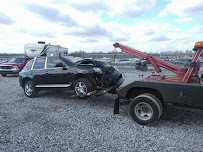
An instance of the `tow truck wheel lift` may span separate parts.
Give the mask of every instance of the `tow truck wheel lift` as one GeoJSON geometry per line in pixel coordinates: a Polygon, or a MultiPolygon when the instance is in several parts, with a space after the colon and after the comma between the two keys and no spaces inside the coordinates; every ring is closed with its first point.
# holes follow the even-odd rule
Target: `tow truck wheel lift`
{"type": "Polygon", "coordinates": [[[185,107],[203,109],[203,93],[202,76],[199,76],[199,72],[200,64],[198,61],[203,49],[203,40],[195,43],[194,49],[195,53],[193,57],[188,66],[182,67],[178,66],[155,57],[119,43],[112,44],[115,48],[119,48],[123,51],[145,60],[149,61],[155,70],[159,74],[153,74],[147,77],[140,81],[135,81],[124,87],[118,90],[118,97],[119,98],[115,99],[114,113],[117,114],[119,113],[119,105],[124,102],[130,103],[130,114],[133,120],[138,123],[142,125],[148,125],[153,124],[158,121],[162,113],[162,105],[168,105],[185,107]],[[162,68],[171,71],[177,75],[163,75],[161,69],[162,68]]]}

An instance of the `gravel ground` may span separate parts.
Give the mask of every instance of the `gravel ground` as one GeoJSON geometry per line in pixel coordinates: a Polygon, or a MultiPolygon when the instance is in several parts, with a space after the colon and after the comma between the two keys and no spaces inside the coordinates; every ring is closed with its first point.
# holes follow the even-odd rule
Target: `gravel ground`
{"type": "MultiPolygon", "coordinates": [[[[108,94],[100,97],[93,97],[86,99],[71,98],[73,91],[65,91],[61,92],[51,91],[41,91],[36,98],[27,98],[24,94],[22,89],[19,85],[17,76],[0,77],[0,151],[4,152],[19,151],[72,151],[76,152],[93,151],[116,151],[166,151],[203,151],[203,111],[183,108],[170,107],[166,108],[157,124],[149,127],[138,125],[130,118],[128,105],[120,107],[120,115],[114,115],[113,111],[115,95],[108,94]]],[[[140,72],[130,68],[120,69],[124,72],[126,79],[123,86],[139,78],[139,74],[147,75],[152,72],[140,72]]]]}

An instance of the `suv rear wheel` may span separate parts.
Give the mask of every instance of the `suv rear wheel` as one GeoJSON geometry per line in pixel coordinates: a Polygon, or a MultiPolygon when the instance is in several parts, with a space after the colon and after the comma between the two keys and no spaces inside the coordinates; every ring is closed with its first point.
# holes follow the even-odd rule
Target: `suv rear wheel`
{"type": "Polygon", "coordinates": [[[34,81],[26,81],[24,85],[24,91],[25,95],[31,98],[37,96],[38,91],[37,91],[33,82],[34,81]]]}
{"type": "Polygon", "coordinates": [[[76,80],[74,84],[75,84],[74,86],[74,90],[76,94],[77,95],[79,96],[77,97],[87,97],[87,93],[88,93],[92,91],[93,91],[93,86],[91,82],[86,78],[78,78],[80,79],[76,80]]]}

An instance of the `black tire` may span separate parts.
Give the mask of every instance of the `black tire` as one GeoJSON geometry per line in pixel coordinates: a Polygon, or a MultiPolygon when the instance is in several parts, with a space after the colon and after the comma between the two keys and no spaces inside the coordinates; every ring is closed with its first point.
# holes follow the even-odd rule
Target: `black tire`
{"type": "Polygon", "coordinates": [[[3,77],[7,76],[7,74],[1,74],[2,78],[3,77]]]}
{"type": "Polygon", "coordinates": [[[77,95],[79,96],[77,97],[83,98],[88,96],[86,95],[90,92],[92,92],[94,87],[92,83],[86,78],[80,78],[76,80],[74,84],[74,90],[76,94],[77,95]]]}
{"type": "Polygon", "coordinates": [[[154,95],[148,94],[141,94],[132,100],[130,104],[130,114],[133,120],[139,124],[144,125],[151,125],[157,122],[161,115],[162,111],[162,106],[159,100],[154,95]]]}
{"type": "Polygon", "coordinates": [[[37,96],[38,93],[37,89],[36,89],[34,84],[33,81],[26,81],[24,84],[24,92],[26,96],[31,98],[37,96]]]}

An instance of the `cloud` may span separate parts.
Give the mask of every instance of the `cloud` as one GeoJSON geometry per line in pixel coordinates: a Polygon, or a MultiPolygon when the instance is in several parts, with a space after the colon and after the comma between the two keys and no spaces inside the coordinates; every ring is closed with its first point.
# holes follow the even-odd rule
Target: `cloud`
{"type": "Polygon", "coordinates": [[[84,12],[93,11],[91,12],[105,11],[109,11],[110,9],[109,4],[108,6],[108,1],[106,0],[101,1],[89,0],[79,0],[75,1],[76,0],[72,1],[69,1],[69,5],[74,8],[78,10],[79,11],[84,12]]]}
{"type": "Polygon", "coordinates": [[[173,20],[165,18],[157,18],[153,15],[161,8],[166,6],[156,6],[156,0],[147,0],[143,2],[139,0],[127,0],[123,1],[113,0],[64,0],[51,0],[47,1],[31,0],[29,2],[25,0],[16,1],[16,2],[9,0],[1,3],[0,7],[0,11],[5,14],[7,19],[11,19],[10,25],[15,18],[15,24],[8,26],[0,23],[0,46],[6,50],[15,51],[23,50],[23,45],[26,43],[34,43],[42,39],[48,43],[64,46],[69,48],[70,51],[75,50],[84,50],[88,52],[95,51],[110,51],[114,49],[111,45],[115,42],[119,42],[133,47],[135,44],[137,49],[154,51],[163,50],[175,50],[178,48],[187,49],[194,45],[193,42],[199,39],[195,35],[201,35],[193,32],[198,32],[202,31],[202,26],[200,23],[201,20],[196,20],[195,16],[186,16],[188,14],[199,12],[202,10],[200,5],[198,10],[194,9],[201,2],[191,1],[187,6],[185,1],[176,0],[181,3],[175,6],[175,1],[167,0],[162,4],[168,3],[169,7],[165,15],[172,13],[185,16],[181,16],[177,18],[182,24],[174,24],[173,20]],[[191,19],[193,24],[193,31],[186,31],[184,22],[188,22],[186,28],[191,26],[191,19]],[[144,12],[151,13],[152,18],[146,18],[146,14],[142,16],[144,12]],[[191,41],[192,43],[187,43],[191,41]]]}
{"type": "Polygon", "coordinates": [[[198,24],[196,24],[193,28],[192,30],[196,32],[198,32],[202,33],[203,29],[203,26],[201,26],[198,24]]]}
{"type": "Polygon", "coordinates": [[[142,14],[143,12],[151,10],[156,6],[156,0],[145,0],[144,2],[139,0],[127,0],[123,1],[113,0],[72,0],[65,1],[67,0],[62,0],[58,1],[56,0],[52,0],[52,2],[63,5],[70,6],[71,10],[73,8],[80,12],[89,12],[91,11],[95,13],[95,14],[106,13],[110,16],[113,17],[122,17],[129,18],[136,17],[142,14]]]}
{"type": "Polygon", "coordinates": [[[88,42],[92,43],[99,42],[99,40],[92,38],[86,38],[80,41],[83,42],[88,42]]]}
{"type": "Polygon", "coordinates": [[[111,13],[110,11],[109,14],[111,16],[116,17],[118,16],[128,18],[133,18],[138,16],[142,14],[143,12],[151,10],[155,7],[156,3],[156,0],[145,0],[144,2],[139,0],[133,0],[122,1],[114,0],[110,0],[110,2],[109,2],[112,9],[111,13]]]}
{"type": "Polygon", "coordinates": [[[163,41],[169,41],[170,39],[165,35],[159,35],[154,37],[153,37],[148,41],[160,41],[158,42],[163,41]]]}
{"type": "Polygon", "coordinates": [[[45,20],[49,21],[53,23],[59,23],[65,26],[72,27],[72,26],[76,26],[78,24],[67,14],[62,14],[57,8],[44,6],[36,4],[25,4],[26,8],[31,12],[36,14],[45,20]]]}
{"type": "Polygon", "coordinates": [[[144,31],[144,35],[147,36],[153,35],[155,32],[151,29],[144,31]]]}
{"type": "Polygon", "coordinates": [[[97,24],[93,26],[88,27],[90,26],[84,26],[79,29],[79,28],[73,31],[69,32],[67,32],[67,34],[76,36],[87,37],[98,37],[107,36],[109,35],[106,29],[104,29],[106,28],[101,26],[97,24]]]}
{"type": "Polygon", "coordinates": [[[193,19],[191,17],[187,17],[185,18],[177,19],[174,21],[179,22],[191,22],[193,19]]]}
{"type": "Polygon", "coordinates": [[[171,39],[175,40],[179,39],[177,40],[182,40],[186,39],[190,37],[190,35],[183,33],[179,33],[175,32],[170,34],[167,36],[171,39]]]}
{"type": "Polygon", "coordinates": [[[30,34],[36,37],[40,37],[41,39],[41,37],[54,38],[54,35],[48,32],[34,32],[30,33],[30,34]]]}
{"type": "Polygon", "coordinates": [[[73,31],[66,33],[69,35],[76,36],[80,37],[85,38],[90,42],[98,42],[102,40],[110,41],[115,42],[122,42],[127,41],[129,40],[129,36],[122,31],[122,29],[121,28],[119,32],[114,29],[113,28],[112,26],[114,25],[113,23],[110,27],[109,23],[108,25],[102,25],[96,24],[96,25],[88,27],[89,26],[84,26],[79,29],[77,29],[73,31]]]}
{"type": "Polygon", "coordinates": [[[0,12],[0,24],[5,24],[9,25],[15,23],[15,21],[11,18],[4,14],[0,12]]]}
{"type": "Polygon", "coordinates": [[[108,39],[111,40],[113,42],[127,42],[129,39],[129,37],[124,36],[126,37],[119,37],[113,36],[108,39]]]}
{"type": "Polygon", "coordinates": [[[167,4],[163,11],[161,11],[158,15],[159,17],[163,17],[171,13],[181,16],[191,16],[195,14],[203,13],[203,1],[197,0],[198,1],[190,0],[173,0],[168,4],[167,4]]]}

